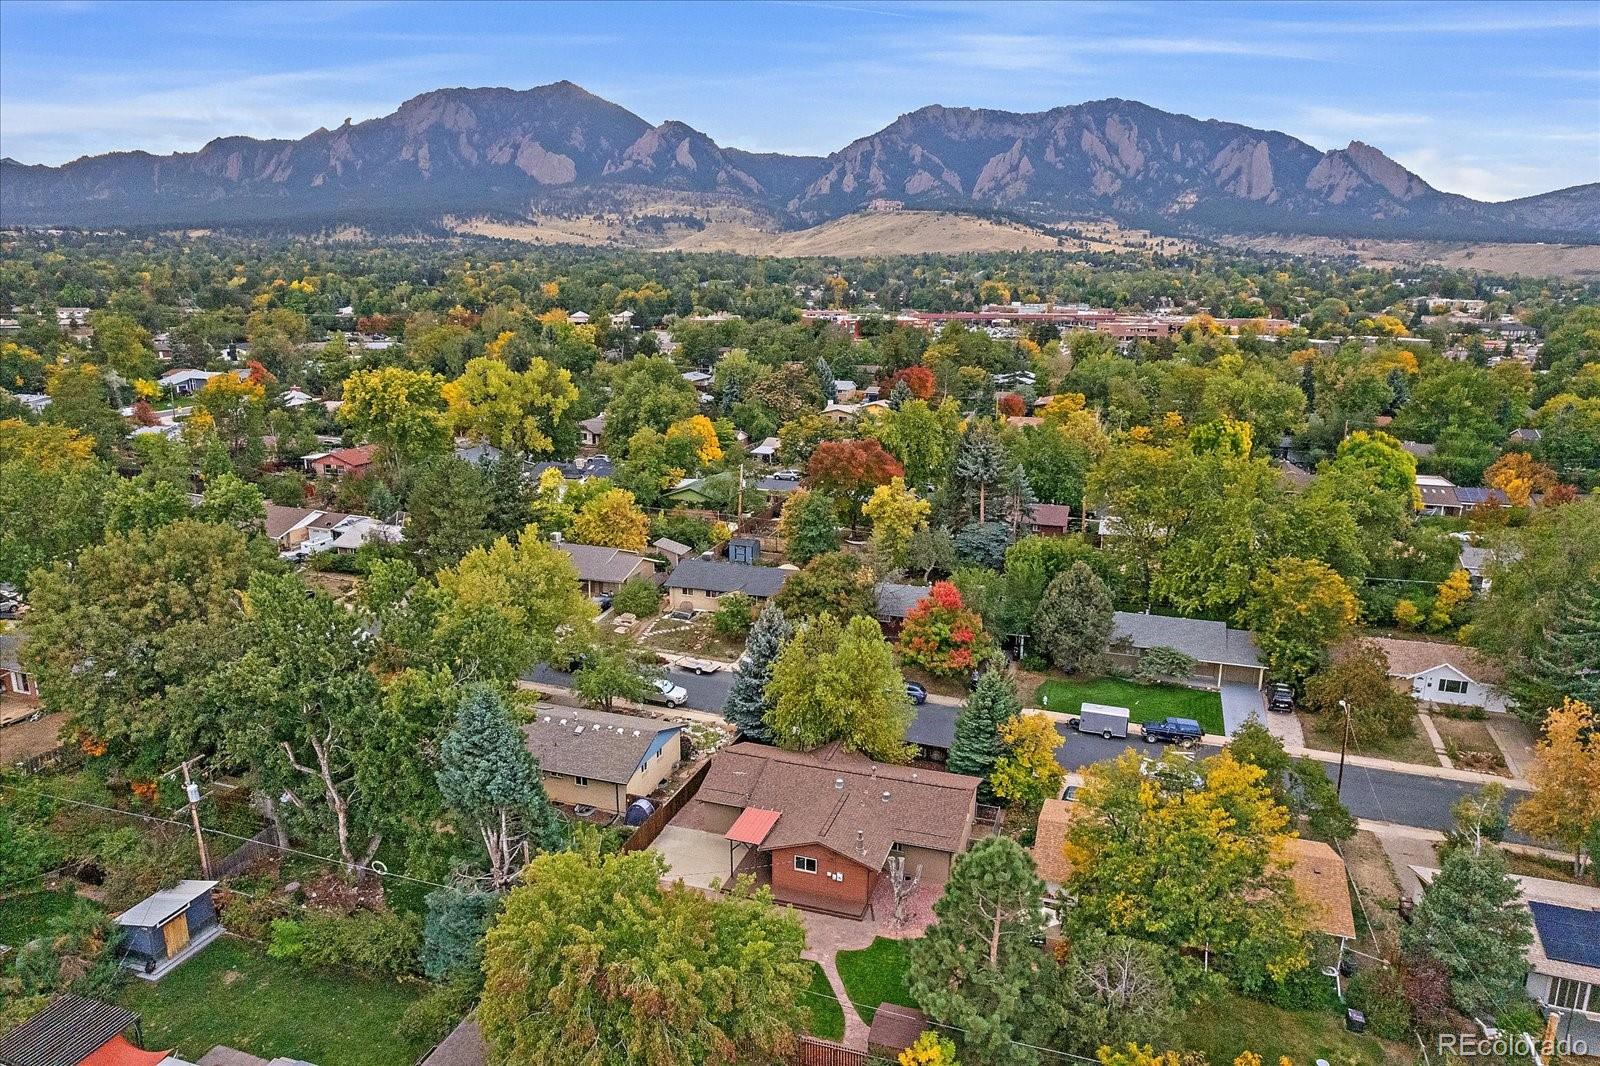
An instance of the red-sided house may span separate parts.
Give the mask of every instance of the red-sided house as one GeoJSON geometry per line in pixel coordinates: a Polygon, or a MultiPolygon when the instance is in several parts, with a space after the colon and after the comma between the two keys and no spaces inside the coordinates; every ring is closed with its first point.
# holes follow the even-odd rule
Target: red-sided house
{"type": "Polygon", "coordinates": [[[943,885],[953,860],[969,844],[979,780],[970,776],[878,763],[832,745],[811,753],[793,752],[753,743],[738,743],[716,755],[697,795],[671,824],[721,836],[728,842],[731,865],[769,881],[776,900],[800,907],[857,918],[864,916],[890,857],[904,855],[908,870],[920,869],[924,885],[943,885]]]}

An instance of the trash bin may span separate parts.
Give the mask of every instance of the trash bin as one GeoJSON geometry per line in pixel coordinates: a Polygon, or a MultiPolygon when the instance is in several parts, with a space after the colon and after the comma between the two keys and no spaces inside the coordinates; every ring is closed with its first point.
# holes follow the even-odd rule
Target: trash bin
{"type": "Polygon", "coordinates": [[[1366,1026],[1366,1019],[1363,1012],[1355,1009],[1346,1009],[1346,1028],[1353,1033],[1364,1033],[1366,1026]]]}

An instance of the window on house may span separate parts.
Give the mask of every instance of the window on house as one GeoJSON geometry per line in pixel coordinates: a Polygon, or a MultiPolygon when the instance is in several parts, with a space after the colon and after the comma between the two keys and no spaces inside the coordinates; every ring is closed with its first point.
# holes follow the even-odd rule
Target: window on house
{"type": "Polygon", "coordinates": [[[899,842],[894,842],[889,850],[889,855],[893,857],[903,857],[905,852],[904,845],[899,842]]]}
{"type": "Polygon", "coordinates": [[[815,874],[818,868],[816,858],[808,856],[798,855],[794,857],[794,869],[798,872],[811,874],[815,874]]]}
{"type": "Polygon", "coordinates": [[[582,786],[586,786],[590,783],[588,778],[580,776],[575,776],[574,778],[575,784],[582,786]]]}
{"type": "Polygon", "coordinates": [[[1468,690],[1468,683],[1461,680],[1450,678],[1442,678],[1439,682],[1439,691],[1443,693],[1460,694],[1465,694],[1468,690]]]}
{"type": "Polygon", "coordinates": [[[1594,996],[1595,986],[1584,982],[1558,977],[1552,979],[1547,1001],[1549,1006],[1571,1010],[1588,1011],[1592,1002],[1595,1007],[1600,1007],[1600,997],[1594,996]]]}

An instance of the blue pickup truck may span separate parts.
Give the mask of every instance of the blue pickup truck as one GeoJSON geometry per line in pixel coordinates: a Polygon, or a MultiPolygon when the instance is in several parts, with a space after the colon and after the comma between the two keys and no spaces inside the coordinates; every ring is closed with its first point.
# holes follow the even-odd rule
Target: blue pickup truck
{"type": "Polygon", "coordinates": [[[1204,735],[1204,731],[1196,720],[1183,718],[1169,717],[1160,721],[1149,723],[1143,726],[1143,735],[1146,743],[1177,743],[1185,747],[1192,746],[1200,741],[1204,735]]]}

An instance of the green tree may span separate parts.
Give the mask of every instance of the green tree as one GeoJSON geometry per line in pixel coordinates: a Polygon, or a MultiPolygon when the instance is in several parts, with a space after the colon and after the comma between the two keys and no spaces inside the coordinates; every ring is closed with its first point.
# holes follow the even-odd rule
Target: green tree
{"type": "Polygon", "coordinates": [[[500,899],[494,893],[459,887],[440,887],[425,896],[426,911],[421,958],[423,971],[430,980],[441,981],[454,974],[466,973],[477,974],[481,967],[483,937],[498,910],[500,899]]]}
{"type": "Polygon", "coordinates": [[[947,762],[949,772],[975,776],[981,779],[980,793],[985,803],[995,802],[990,781],[996,762],[1006,749],[999,730],[1022,711],[1022,703],[1014,679],[1004,670],[990,669],[983,673],[955,722],[954,735],[947,762]]]}
{"type": "Polygon", "coordinates": [[[1401,943],[1406,951],[1424,954],[1442,964],[1449,976],[1451,997],[1458,1008],[1470,1014],[1490,1016],[1525,998],[1526,951],[1532,939],[1530,914],[1520,900],[1520,890],[1498,848],[1479,852],[1457,847],[1445,855],[1439,871],[1425,890],[1410,924],[1402,928],[1401,943]]]}
{"type": "Polygon", "coordinates": [[[967,430],[956,453],[954,468],[955,482],[968,506],[975,504],[973,515],[979,524],[989,521],[989,497],[1000,490],[1012,468],[1012,464],[991,422],[977,419],[967,430]]]}
{"type": "Polygon", "coordinates": [[[213,671],[240,653],[241,592],[265,557],[235,529],[185,519],[149,533],[118,535],[33,575],[24,662],[37,677],[46,707],[68,711],[72,724],[112,746],[125,764],[147,773],[215,743],[215,708],[205,700],[205,683],[213,671]]]}
{"type": "Polygon", "coordinates": [[[368,808],[384,801],[383,795],[368,795],[355,787],[355,750],[372,740],[365,727],[379,701],[378,685],[369,668],[370,644],[361,619],[320,590],[308,590],[296,576],[258,574],[250,579],[248,619],[243,641],[246,651],[227,671],[223,687],[229,701],[224,717],[224,748],[229,757],[253,768],[265,792],[285,795],[292,806],[305,813],[320,798],[319,820],[331,821],[340,857],[349,871],[365,870],[382,840],[382,832],[370,832],[361,846],[353,838],[368,829],[368,808]]]}
{"type": "Polygon", "coordinates": [[[1417,703],[1409,692],[1397,690],[1392,683],[1387,655],[1373,641],[1360,641],[1340,649],[1329,664],[1310,679],[1306,686],[1306,701],[1309,709],[1341,720],[1347,706],[1352,727],[1357,739],[1376,744],[1413,735],[1416,724],[1417,703]]]}
{"type": "Polygon", "coordinates": [[[464,371],[447,389],[454,426],[471,438],[488,442],[503,451],[539,455],[552,453],[563,422],[572,420],[570,413],[578,399],[578,391],[567,369],[556,368],[543,358],[533,357],[525,370],[518,372],[496,357],[486,356],[467,361],[464,371]]]}
{"type": "Polygon", "coordinates": [[[783,646],[790,638],[793,632],[781,608],[770,603],[758,617],[750,631],[746,646],[735,667],[734,676],[724,708],[724,715],[745,738],[771,744],[773,737],[766,723],[766,717],[772,706],[766,693],[773,666],[783,646]]]}
{"type": "Polygon", "coordinates": [[[873,548],[891,568],[899,568],[904,562],[908,548],[917,529],[926,523],[931,505],[907,489],[903,478],[896,477],[888,484],[876,488],[862,511],[871,524],[873,548]]]}
{"type": "Polygon", "coordinates": [[[1355,834],[1357,826],[1355,819],[1343,805],[1334,784],[1320,763],[1309,757],[1291,758],[1280,741],[1257,719],[1251,718],[1229,739],[1228,750],[1238,762],[1262,768],[1275,800],[1303,823],[1303,832],[1310,837],[1332,843],[1342,842],[1355,834]]]}
{"type": "Polygon", "coordinates": [[[1064,1017],[1069,1050],[1086,1057],[1105,1047],[1121,1047],[1137,1041],[1160,1042],[1169,1030],[1178,1000],[1169,973],[1177,961],[1155,944],[1088,929],[1074,938],[1061,970],[1061,1000],[1072,1005],[1064,1017]]]}
{"type": "Polygon", "coordinates": [[[1039,651],[1058,667],[1070,673],[1090,670],[1105,652],[1112,634],[1114,621],[1111,599],[1105,583],[1080,559],[1050,581],[1032,619],[1032,633],[1039,651]]]}
{"type": "Polygon", "coordinates": [[[1227,750],[1195,767],[1171,754],[1147,776],[1137,752],[1088,767],[1065,845],[1073,870],[1067,887],[1078,903],[1068,914],[1073,930],[1094,929],[1162,944],[1175,951],[1202,951],[1210,963],[1221,960],[1246,990],[1302,970],[1309,958],[1298,900],[1276,860],[1288,835],[1289,813],[1275,800],[1263,769],[1239,762],[1227,750]]]}
{"type": "Polygon", "coordinates": [[[494,503],[489,484],[480,468],[453,456],[441,456],[424,463],[412,483],[406,503],[405,543],[424,572],[432,573],[455,564],[468,552],[491,541],[489,518],[494,503]]]}
{"type": "Polygon", "coordinates": [[[1359,618],[1359,605],[1345,581],[1324,563],[1285,556],[1272,562],[1254,581],[1243,615],[1244,623],[1255,631],[1256,639],[1273,674],[1289,683],[1299,682],[1326,662],[1327,649],[1345,635],[1359,618]]]}
{"type": "Polygon", "coordinates": [[[337,413],[340,423],[350,428],[359,438],[377,445],[391,469],[398,470],[408,463],[447,451],[450,440],[449,421],[443,389],[444,381],[440,375],[397,367],[354,372],[343,384],[343,404],[337,413]]]}
{"type": "Polygon", "coordinates": [[[906,732],[914,716],[901,673],[876,621],[868,616],[853,616],[844,627],[827,611],[800,627],[780,651],[765,691],[771,705],[764,722],[777,744],[795,750],[812,750],[837,739],[846,747],[883,762],[907,762],[913,749],[905,741],[906,732]]]}
{"type": "Polygon", "coordinates": [[[952,399],[936,407],[921,399],[910,399],[901,404],[883,420],[879,436],[884,445],[904,467],[906,483],[914,489],[919,489],[944,479],[959,439],[960,408],[952,399]]]}
{"type": "Polygon", "coordinates": [[[606,407],[605,440],[615,455],[621,443],[630,441],[639,429],[648,427],[664,434],[670,426],[699,412],[698,396],[694,387],[684,380],[678,367],[666,357],[633,358],[617,368],[613,378],[611,399],[606,407]]]}
{"type": "Polygon", "coordinates": [[[52,424],[78,430],[94,442],[95,453],[105,459],[113,459],[126,434],[128,424],[120,414],[104,371],[92,364],[76,363],[71,365],[51,367],[46,373],[46,392],[52,400],[44,413],[44,419],[52,424]]]}
{"type": "Polygon", "coordinates": [[[800,571],[791,575],[774,600],[790,619],[798,622],[813,619],[826,611],[846,620],[856,616],[871,616],[876,608],[875,589],[871,574],[857,557],[847,552],[837,551],[816,556],[800,571]]]}
{"type": "Polygon", "coordinates": [[[114,482],[110,469],[93,455],[94,440],[75,430],[54,426],[34,426],[14,419],[0,421],[0,499],[27,501],[27,505],[0,507],[0,581],[27,591],[30,571],[71,555],[99,539],[104,528],[107,505],[114,482]]]}
{"type": "Polygon", "coordinates": [[[258,534],[264,531],[265,515],[265,502],[260,490],[232,473],[224,473],[208,479],[199,502],[194,509],[194,516],[206,522],[231,526],[247,534],[258,534]]]}
{"type": "Polygon", "coordinates": [[[1044,886],[1026,852],[1007,836],[981,839],[954,861],[943,896],[934,906],[935,921],[923,938],[911,944],[907,986],[931,1019],[960,1033],[962,1053],[972,1061],[1002,1066],[1024,1066],[1039,1062],[1039,1053],[1027,1045],[1044,1043],[1053,1032],[1061,1011],[1051,992],[1056,967],[1042,946],[1044,886]]]}
{"type": "Polygon", "coordinates": [[[568,853],[540,856],[525,871],[522,884],[512,890],[485,941],[485,990],[476,1014],[493,1063],[546,1066],[621,1066],[637,1062],[660,1066],[726,1066],[788,1063],[809,1010],[801,998],[811,975],[802,958],[805,931],[796,917],[772,904],[769,891],[741,891],[716,899],[681,884],[662,888],[662,859],[647,851],[602,856],[568,853]]]}
{"type": "Polygon", "coordinates": [[[583,663],[573,675],[573,688],[584,701],[592,706],[610,711],[618,699],[640,703],[651,691],[651,674],[647,672],[632,648],[599,644],[590,650],[583,663]]]}
{"type": "Polygon", "coordinates": [[[463,697],[455,724],[439,743],[437,783],[445,802],[470,829],[487,851],[489,888],[498,892],[508,888],[531,856],[531,848],[548,848],[560,842],[559,824],[543,789],[538,764],[529,752],[523,736],[512,723],[502,698],[491,688],[475,685],[463,697]]]}
{"type": "Polygon", "coordinates": [[[1507,789],[1501,784],[1492,781],[1476,793],[1464,796],[1451,808],[1452,826],[1448,839],[1453,846],[1466,847],[1478,852],[1486,845],[1492,845],[1501,841],[1508,826],[1509,814],[1506,805],[1507,789]]]}
{"type": "Polygon", "coordinates": [[[189,516],[191,512],[188,485],[146,471],[134,478],[116,482],[112,488],[110,508],[106,518],[106,527],[109,532],[123,534],[138,531],[148,533],[189,516]]]}

